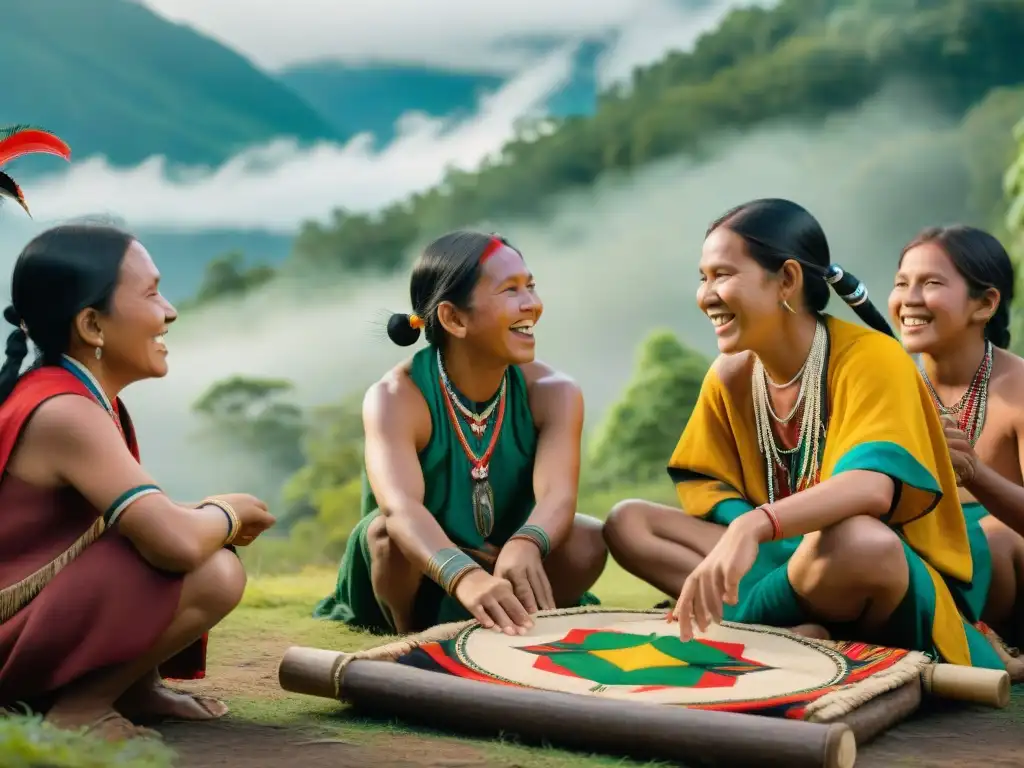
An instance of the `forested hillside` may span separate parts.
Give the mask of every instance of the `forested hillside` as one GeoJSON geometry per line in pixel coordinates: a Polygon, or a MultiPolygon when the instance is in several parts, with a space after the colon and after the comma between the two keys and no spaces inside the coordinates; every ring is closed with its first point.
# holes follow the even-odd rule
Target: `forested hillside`
{"type": "Polygon", "coordinates": [[[0,124],[37,124],[59,133],[70,144],[77,159],[99,154],[119,165],[134,165],[153,155],[162,155],[175,164],[219,164],[246,147],[288,135],[305,142],[321,139],[342,140],[347,137],[332,126],[296,94],[233,51],[185,26],[173,24],[132,0],[12,0],[4,4],[0,29],[3,41],[0,52],[0,124]]]}
{"type": "MultiPolygon", "coordinates": [[[[951,116],[960,117],[998,87],[1024,84],[1024,58],[1020,53],[1024,32],[1024,0],[783,0],[775,7],[734,10],[715,31],[703,36],[691,52],[672,54],[656,65],[635,71],[632,84],[600,95],[595,115],[559,120],[555,131],[518,137],[507,144],[499,158],[474,173],[452,172],[442,185],[370,216],[337,211],[330,222],[307,222],[297,238],[287,269],[321,275],[329,271],[389,271],[402,267],[412,247],[444,230],[497,217],[538,215],[553,195],[590,186],[605,172],[628,170],[674,154],[704,152],[723,132],[742,131],[777,120],[811,122],[858,105],[894,81],[913,81],[920,95],[951,116]]],[[[1008,140],[989,149],[997,155],[1009,152],[1008,140]]],[[[982,184],[984,190],[999,186],[997,177],[982,184]]],[[[207,301],[216,295],[204,290],[207,301]]]]}

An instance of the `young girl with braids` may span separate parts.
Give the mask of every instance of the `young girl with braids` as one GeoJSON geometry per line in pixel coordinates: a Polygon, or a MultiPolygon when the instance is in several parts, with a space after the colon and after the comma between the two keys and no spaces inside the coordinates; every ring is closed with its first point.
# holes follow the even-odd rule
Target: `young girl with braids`
{"type": "Polygon", "coordinates": [[[162,685],[161,677],[193,679],[204,676],[206,632],[237,606],[246,583],[241,561],[225,546],[249,544],[275,521],[261,501],[241,493],[211,498],[192,508],[170,500],[141,465],[133,426],[119,395],[128,384],[168,374],[165,336],[177,313],[158,291],[159,275],[146,249],[130,235],[110,227],[74,225],[52,228],[33,239],[18,257],[11,280],[12,303],[2,314],[14,327],[6,343],[6,360],[0,370],[0,708],[25,703],[60,727],[82,727],[110,740],[156,735],[131,723],[161,718],[208,720],[226,714],[226,706],[213,698],[178,693],[162,685]],[[35,365],[19,377],[30,339],[39,353],[35,365]]]}
{"type": "Polygon", "coordinates": [[[905,350],[919,356],[919,365],[934,407],[947,423],[946,434],[969,532],[987,539],[991,555],[977,544],[972,590],[989,595],[981,618],[1016,645],[1021,641],[1020,613],[1015,609],[1024,576],[1024,484],[1024,410],[1020,406],[1024,382],[1024,360],[1008,351],[1010,340],[1010,306],[1014,295],[1015,277],[1012,262],[1000,242],[989,233],[969,226],[956,225],[924,230],[903,250],[889,301],[890,316],[898,326],[905,350]]]}
{"type": "Polygon", "coordinates": [[[334,593],[317,606],[314,614],[380,633],[408,633],[444,622],[475,617],[484,626],[510,634],[525,633],[536,610],[570,606],[594,599],[586,592],[602,573],[607,556],[598,520],[576,514],[583,408],[581,389],[567,377],[535,359],[534,329],[544,309],[521,253],[499,237],[464,230],[444,235],[427,246],[413,269],[410,288],[412,314],[394,314],[388,324],[388,337],[401,346],[413,345],[423,330],[429,345],[392,370],[369,389],[364,399],[365,471],[363,517],[350,535],[334,593]]]}
{"type": "Polygon", "coordinates": [[[817,220],[801,206],[783,199],[747,202],[727,213],[709,227],[703,247],[697,301],[715,329],[721,354],[706,376],[697,405],[668,464],[685,515],[677,509],[639,501],[623,501],[612,511],[605,530],[611,553],[626,569],[679,599],[668,618],[677,621],[683,640],[721,619],[794,628],[806,634],[831,635],[932,652],[949,663],[1003,668],[996,651],[958,610],[951,584],[972,581],[972,553],[942,428],[921,377],[856,278],[831,263],[828,242],[817,220]],[[855,325],[825,314],[830,284],[871,328],[855,325]]]}

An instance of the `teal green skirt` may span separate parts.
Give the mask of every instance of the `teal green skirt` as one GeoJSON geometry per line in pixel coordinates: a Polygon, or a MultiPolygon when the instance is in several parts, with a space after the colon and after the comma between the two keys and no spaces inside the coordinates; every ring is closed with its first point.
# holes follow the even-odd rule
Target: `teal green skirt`
{"type": "MultiPolygon", "coordinates": [[[[390,613],[378,600],[373,589],[371,577],[371,559],[367,535],[370,523],[380,515],[379,510],[373,510],[361,519],[351,532],[341,562],[334,592],[315,605],[313,612],[314,617],[342,622],[356,629],[377,634],[394,634],[396,629],[390,613]]],[[[432,580],[423,578],[415,596],[412,613],[413,631],[420,631],[439,624],[468,620],[473,617],[456,599],[448,595],[432,580]]],[[[578,601],[577,605],[594,605],[600,603],[594,595],[587,592],[578,601]]]]}
{"type": "MultiPolygon", "coordinates": [[[[795,537],[761,545],[754,565],[740,583],[738,604],[724,606],[723,618],[737,622],[783,627],[791,627],[806,623],[819,623],[805,613],[789,580],[788,563],[802,538],[795,537]]],[[[964,508],[974,568],[972,582],[966,583],[947,577],[946,582],[961,613],[974,666],[997,669],[1005,668],[992,646],[972,624],[979,620],[986,601],[992,574],[991,552],[979,521],[988,513],[980,505],[970,504],[964,508]]],[[[906,595],[891,617],[880,641],[890,646],[925,652],[937,659],[941,658],[932,640],[935,599],[934,584],[921,557],[901,538],[908,566],[909,582],[906,595]]],[[[716,511],[708,518],[713,522],[726,525],[735,515],[726,510],[716,511]]],[[[849,639],[849,626],[825,625],[833,637],[849,639]]]]}

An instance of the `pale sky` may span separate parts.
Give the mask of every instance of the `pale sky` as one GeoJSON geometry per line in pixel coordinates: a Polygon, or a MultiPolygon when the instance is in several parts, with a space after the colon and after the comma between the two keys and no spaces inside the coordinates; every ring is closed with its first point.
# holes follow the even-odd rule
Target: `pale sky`
{"type": "Polygon", "coordinates": [[[515,45],[515,37],[542,35],[564,40],[630,27],[644,17],[672,15],[677,25],[681,17],[706,15],[708,6],[721,6],[723,0],[515,0],[506,3],[495,0],[287,0],[141,0],[144,4],[168,18],[188,24],[238,50],[267,69],[277,69],[292,63],[327,58],[349,61],[378,61],[420,63],[475,70],[513,71],[523,68],[527,54],[515,45]]]}

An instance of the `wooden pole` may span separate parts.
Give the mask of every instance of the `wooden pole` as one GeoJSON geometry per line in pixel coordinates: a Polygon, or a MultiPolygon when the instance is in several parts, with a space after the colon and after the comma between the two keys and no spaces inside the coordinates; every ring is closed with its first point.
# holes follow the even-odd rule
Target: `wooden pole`
{"type": "Polygon", "coordinates": [[[1008,671],[939,663],[924,668],[921,675],[922,685],[927,692],[935,697],[955,700],[997,708],[1004,708],[1009,704],[1011,683],[1008,671]]]}
{"type": "Polygon", "coordinates": [[[645,759],[680,761],[690,764],[728,764],[786,768],[852,768],[856,757],[856,742],[853,731],[843,723],[825,724],[642,703],[625,705],[620,701],[501,685],[488,685],[388,661],[348,660],[336,690],[335,679],[346,654],[295,646],[287,651],[278,670],[281,687],[290,692],[339,699],[370,715],[402,719],[469,734],[494,735],[500,732],[564,747],[622,754],[645,759]]]}

